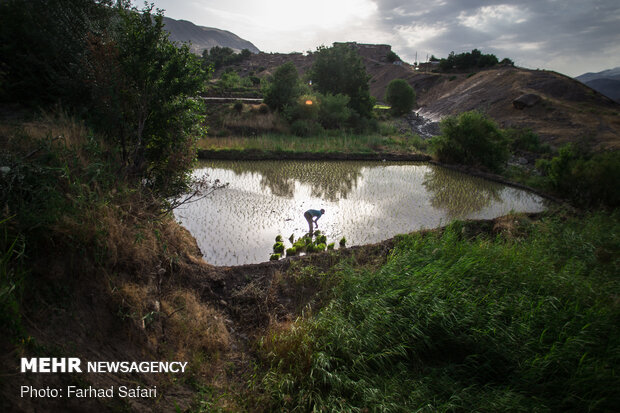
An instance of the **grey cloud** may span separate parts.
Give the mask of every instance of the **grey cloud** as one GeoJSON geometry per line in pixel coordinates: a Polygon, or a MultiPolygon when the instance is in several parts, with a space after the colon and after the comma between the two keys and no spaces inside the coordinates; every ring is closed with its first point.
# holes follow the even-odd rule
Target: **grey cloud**
{"type": "MultiPolygon", "coordinates": [[[[439,56],[445,56],[451,51],[460,52],[478,48],[487,53],[494,53],[499,57],[510,57],[525,64],[544,66],[544,62],[553,57],[577,56],[582,59],[609,55],[610,67],[614,66],[614,58],[620,44],[620,2],[613,0],[579,1],[575,0],[501,1],[463,0],[429,0],[425,1],[377,0],[378,30],[424,26],[442,30],[436,37],[420,41],[410,38],[395,39],[405,49],[401,53],[412,55],[412,49],[422,52],[433,53],[439,56]],[[514,11],[518,19],[497,19],[490,15],[479,14],[484,6],[496,6],[495,10],[514,11]],[[467,23],[477,27],[467,27],[467,23]]],[[[620,64],[616,59],[615,66],[620,64]]]]}

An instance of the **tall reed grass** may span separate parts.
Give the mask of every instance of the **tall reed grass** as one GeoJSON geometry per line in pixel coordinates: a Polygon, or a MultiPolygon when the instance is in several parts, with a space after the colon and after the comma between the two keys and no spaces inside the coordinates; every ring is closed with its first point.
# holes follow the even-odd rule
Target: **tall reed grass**
{"type": "Polygon", "coordinates": [[[563,221],[552,217],[519,229],[524,236],[518,239],[500,236],[464,239],[463,224],[456,221],[441,234],[402,236],[387,263],[375,273],[346,266],[339,274],[341,281],[330,303],[314,318],[297,321],[292,329],[272,334],[263,340],[263,356],[270,369],[262,382],[274,401],[273,408],[300,411],[381,412],[451,411],[614,411],[620,404],[620,378],[617,371],[620,361],[620,308],[618,301],[620,290],[620,212],[609,214],[599,213],[563,221]]]}

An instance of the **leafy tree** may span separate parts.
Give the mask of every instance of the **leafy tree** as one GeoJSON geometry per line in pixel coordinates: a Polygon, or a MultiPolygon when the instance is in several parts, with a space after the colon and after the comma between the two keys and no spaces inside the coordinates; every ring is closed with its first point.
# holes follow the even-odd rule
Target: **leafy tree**
{"type": "Polygon", "coordinates": [[[479,112],[471,111],[462,113],[458,116],[451,116],[443,119],[440,125],[442,134],[432,139],[431,144],[436,155],[441,161],[485,167],[495,171],[501,170],[508,157],[508,142],[496,124],[479,112]]]}
{"type": "Polygon", "coordinates": [[[313,65],[309,72],[309,76],[312,80],[314,88],[322,94],[342,94],[350,97],[349,107],[363,117],[371,117],[374,100],[370,95],[368,82],[370,78],[358,53],[354,48],[346,44],[334,44],[333,47],[320,46],[314,54],[315,60],[313,65]]]}
{"type": "Polygon", "coordinates": [[[388,85],[385,96],[386,101],[391,107],[392,114],[400,115],[411,112],[415,104],[416,94],[412,87],[403,79],[393,79],[388,85]]]}
{"type": "Polygon", "coordinates": [[[168,38],[168,34],[163,28],[163,15],[160,10],[153,14],[151,5],[140,11],[123,7],[117,8],[116,24],[105,36],[92,38],[89,43],[86,65],[90,73],[93,112],[97,116],[93,119],[119,149],[127,175],[147,185],[155,191],[166,197],[174,196],[185,190],[189,179],[190,169],[195,157],[192,133],[202,122],[198,111],[201,103],[191,98],[203,87],[207,74],[201,67],[199,59],[192,54],[187,46],[176,47],[168,38]]]}
{"type": "Polygon", "coordinates": [[[9,0],[0,2],[0,70],[2,77],[4,100],[35,106],[54,104],[59,102],[80,105],[88,96],[88,91],[83,81],[85,75],[83,62],[86,42],[90,35],[102,33],[108,27],[113,11],[110,1],[80,0],[9,0]]]}
{"type": "Polygon", "coordinates": [[[491,67],[497,64],[498,60],[496,56],[492,54],[483,54],[477,49],[473,49],[472,51],[459,54],[458,55],[453,52],[451,52],[447,58],[440,60],[440,69],[443,71],[449,71],[455,69],[461,71],[476,68],[480,68],[491,67]]]}
{"type": "Polygon", "coordinates": [[[215,46],[208,50],[205,49],[202,54],[202,59],[204,67],[206,68],[210,66],[216,70],[224,66],[237,64],[249,58],[252,54],[250,50],[244,49],[239,53],[235,53],[233,49],[226,47],[215,46]]]}
{"type": "Polygon", "coordinates": [[[341,127],[347,122],[351,114],[351,112],[348,106],[350,99],[347,95],[340,94],[334,95],[327,93],[328,94],[318,96],[319,104],[319,121],[324,128],[333,129],[341,127]]]}
{"type": "Polygon", "coordinates": [[[301,92],[301,88],[299,84],[299,76],[295,66],[292,62],[288,62],[277,68],[270,83],[265,87],[264,94],[264,101],[268,106],[274,110],[282,110],[285,106],[294,104],[296,98],[300,96],[301,92]]]}

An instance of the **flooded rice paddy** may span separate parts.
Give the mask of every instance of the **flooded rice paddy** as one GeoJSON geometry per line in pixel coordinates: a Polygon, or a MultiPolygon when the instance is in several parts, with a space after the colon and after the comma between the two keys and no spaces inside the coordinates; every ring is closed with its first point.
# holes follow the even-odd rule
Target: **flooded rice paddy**
{"type": "Polygon", "coordinates": [[[344,236],[349,246],[378,242],[392,237],[397,234],[445,225],[454,219],[473,219],[492,218],[512,212],[538,212],[544,209],[543,199],[531,193],[436,166],[421,163],[340,161],[209,161],[200,163],[194,174],[219,180],[230,185],[196,202],[184,205],[175,210],[175,216],[195,237],[206,261],[215,265],[238,265],[268,261],[277,235],[283,235],[287,249],[290,245],[287,240],[293,233],[296,239],[308,232],[308,225],[303,216],[304,210],[325,208],[326,212],[318,221],[319,229],[327,236],[327,242],[337,242],[344,236]]]}

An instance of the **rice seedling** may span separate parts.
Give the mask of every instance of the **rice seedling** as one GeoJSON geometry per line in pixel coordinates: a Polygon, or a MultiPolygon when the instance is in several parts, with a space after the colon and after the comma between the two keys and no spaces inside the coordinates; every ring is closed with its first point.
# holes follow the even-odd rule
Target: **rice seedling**
{"type": "Polygon", "coordinates": [[[276,253],[280,253],[284,252],[284,244],[281,242],[276,242],[273,246],[273,252],[276,253]]]}

